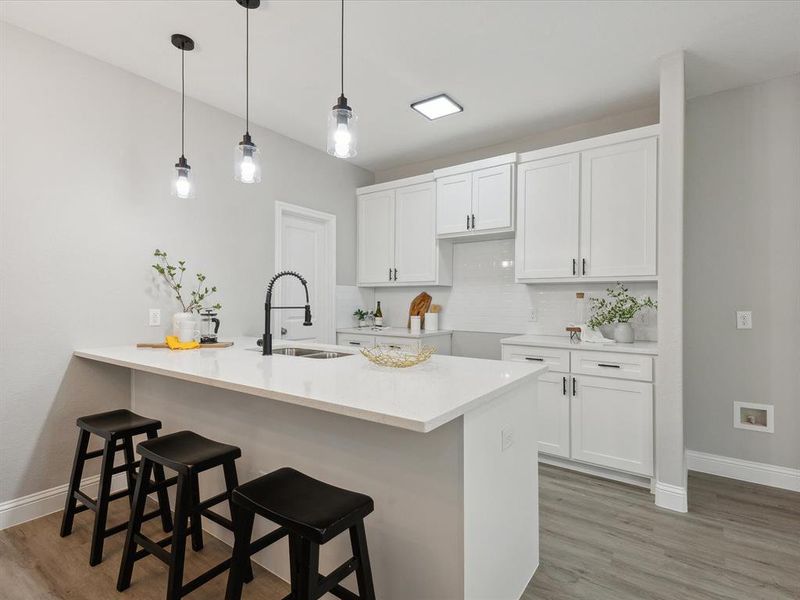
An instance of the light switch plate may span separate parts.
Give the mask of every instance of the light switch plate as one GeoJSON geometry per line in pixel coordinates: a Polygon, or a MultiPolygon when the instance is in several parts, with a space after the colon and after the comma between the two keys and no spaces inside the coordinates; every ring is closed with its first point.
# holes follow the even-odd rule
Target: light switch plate
{"type": "Polygon", "coordinates": [[[752,311],[737,311],[736,315],[737,323],[737,329],[752,329],[752,311]]]}
{"type": "Polygon", "coordinates": [[[151,308],[149,311],[149,326],[160,326],[161,322],[161,313],[160,309],[155,308],[151,308]]]}
{"type": "Polygon", "coordinates": [[[513,429],[509,428],[503,428],[501,431],[501,451],[505,451],[509,449],[513,445],[514,441],[514,434],[513,429]]]}

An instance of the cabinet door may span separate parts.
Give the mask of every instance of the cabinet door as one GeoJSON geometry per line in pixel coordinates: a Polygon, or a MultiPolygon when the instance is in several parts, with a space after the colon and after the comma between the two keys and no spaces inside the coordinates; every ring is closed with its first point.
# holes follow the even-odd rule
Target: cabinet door
{"type": "Polygon", "coordinates": [[[389,269],[394,267],[395,229],[395,190],[390,190],[362,195],[358,197],[358,243],[357,250],[358,272],[358,285],[382,283],[383,284],[390,282],[389,269]]]}
{"type": "Polygon", "coordinates": [[[512,165],[508,164],[476,171],[472,175],[472,213],[475,217],[474,230],[479,231],[512,227],[512,165]]]}
{"type": "Polygon", "coordinates": [[[468,229],[467,218],[471,215],[472,187],[472,173],[466,173],[441,178],[436,180],[436,234],[465,233],[468,229]]]}
{"type": "Polygon", "coordinates": [[[396,281],[403,283],[417,283],[434,282],[436,278],[437,258],[437,244],[435,228],[435,184],[431,182],[397,189],[395,193],[395,255],[396,281]]]}
{"type": "Polygon", "coordinates": [[[587,376],[573,377],[575,383],[571,400],[571,446],[573,459],[647,476],[653,476],[653,385],[648,383],[587,376]]]}
{"type": "Polygon", "coordinates": [[[582,152],[581,229],[581,241],[582,275],[594,277],[648,276],[656,274],[657,149],[657,138],[647,138],[582,152]]]}
{"type": "Polygon", "coordinates": [[[518,279],[568,278],[577,276],[579,250],[579,230],[580,156],[576,153],[523,164],[519,166],[518,177],[516,256],[516,275],[518,279]]]}
{"type": "Polygon", "coordinates": [[[566,383],[568,375],[548,372],[540,376],[538,384],[538,448],[540,452],[568,458],[570,454],[570,400],[566,383]]]}

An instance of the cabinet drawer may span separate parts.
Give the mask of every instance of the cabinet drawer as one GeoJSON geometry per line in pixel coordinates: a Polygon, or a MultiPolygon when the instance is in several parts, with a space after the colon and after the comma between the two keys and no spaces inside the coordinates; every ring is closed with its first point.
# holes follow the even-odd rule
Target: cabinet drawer
{"type": "Polygon", "coordinates": [[[563,350],[548,348],[513,345],[504,345],[502,348],[502,356],[503,360],[507,360],[547,365],[551,371],[562,372],[568,373],[570,370],[570,352],[567,350],[563,350]]]}
{"type": "Polygon", "coordinates": [[[650,382],[653,380],[653,360],[651,356],[633,354],[589,351],[573,351],[571,359],[572,373],[593,375],[650,382]]]}
{"type": "Polygon", "coordinates": [[[385,345],[395,349],[405,349],[414,352],[419,351],[420,344],[418,339],[410,338],[386,336],[375,336],[375,343],[385,345]]]}
{"type": "Polygon", "coordinates": [[[375,345],[375,336],[367,335],[355,334],[339,333],[337,336],[337,344],[343,346],[366,347],[371,347],[375,345]]]}

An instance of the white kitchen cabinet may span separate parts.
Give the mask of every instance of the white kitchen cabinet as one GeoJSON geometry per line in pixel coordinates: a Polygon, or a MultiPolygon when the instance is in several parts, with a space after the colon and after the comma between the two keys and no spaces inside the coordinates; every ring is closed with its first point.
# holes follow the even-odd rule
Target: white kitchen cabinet
{"type": "Polygon", "coordinates": [[[400,181],[359,188],[357,202],[358,233],[357,248],[357,284],[364,287],[379,287],[405,285],[452,285],[452,248],[450,243],[437,240],[435,229],[436,217],[435,185],[431,176],[420,176],[400,181]]]}
{"type": "Polygon", "coordinates": [[[417,352],[424,346],[433,346],[437,355],[450,355],[452,332],[448,331],[426,332],[419,336],[411,336],[405,328],[387,328],[379,332],[360,332],[356,330],[348,329],[337,331],[337,345],[353,348],[355,350],[362,348],[371,348],[378,344],[400,349],[404,349],[410,352],[417,352]]]}
{"type": "Polygon", "coordinates": [[[516,154],[509,154],[493,158],[434,171],[437,189],[436,233],[439,237],[450,238],[467,238],[511,235],[514,229],[514,194],[513,175],[515,166],[516,154]]]}
{"type": "Polygon", "coordinates": [[[601,147],[581,153],[581,275],[594,277],[619,277],[656,275],[657,141],[655,137],[642,139],[601,147]]]}
{"type": "Polygon", "coordinates": [[[518,170],[518,194],[515,280],[525,283],[571,281],[654,280],[657,274],[656,256],[657,226],[657,163],[658,125],[521,154],[518,170]]]}
{"type": "Polygon", "coordinates": [[[517,212],[518,234],[516,240],[516,279],[531,279],[572,278],[577,275],[577,263],[579,255],[580,229],[579,209],[580,203],[580,154],[574,153],[526,163],[518,168],[518,197],[517,212]]]}
{"type": "Polygon", "coordinates": [[[653,386],[649,383],[600,377],[572,375],[571,383],[571,455],[572,459],[646,476],[653,476],[653,386]]]}
{"type": "Polygon", "coordinates": [[[538,448],[540,452],[568,458],[570,457],[570,401],[568,384],[569,374],[547,372],[539,377],[538,390],[538,448]]]}

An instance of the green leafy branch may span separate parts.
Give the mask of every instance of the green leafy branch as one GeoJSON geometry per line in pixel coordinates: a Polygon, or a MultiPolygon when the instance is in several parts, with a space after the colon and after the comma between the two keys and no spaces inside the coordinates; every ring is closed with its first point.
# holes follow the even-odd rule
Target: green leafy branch
{"type": "MultiPolygon", "coordinates": [[[[204,307],[204,302],[211,295],[217,292],[216,286],[209,287],[205,285],[206,277],[203,273],[196,273],[197,287],[189,292],[190,297],[187,304],[183,297],[183,278],[186,271],[185,260],[178,260],[176,265],[170,264],[166,252],[157,249],[153,252],[157,262],[151,266],[164,280],[174,293],[184,312],[200,312],[204,307]]],[[[218,310],[222,308],[222,304],[216,303],[210,307],[218,310]]]]}
{"type": "Polygon", "coordinates": [[[362,321],[366,319],[374,316],[373,311],[367,311],[360,308],[357,308],[353,314],[353,315],[358,321],[362,321]]]}
{"type": "Polygon", "coordinates": [[[636,297],[628,293],[628,289],[623,284],[618,282],[615,288],[607,288],[606,292],[609,298],[590,298],[590,307],[592,315],[587,324],[591,329],[596,329],[603,325],[618,323],[627,323],[640,311],[645,308],[657,309],[657,302],[648,296],[636,297]]]}

